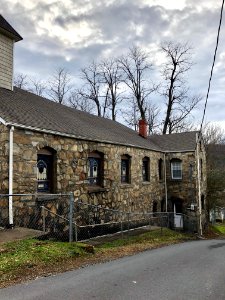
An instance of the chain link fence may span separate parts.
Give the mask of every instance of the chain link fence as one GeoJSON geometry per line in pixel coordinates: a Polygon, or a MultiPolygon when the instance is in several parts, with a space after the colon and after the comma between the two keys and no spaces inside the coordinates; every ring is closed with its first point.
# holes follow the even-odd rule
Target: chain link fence
{"type": "Polygon", "coordinates": [[[60,194],[44,195],[30,194],[0,195],[0,226],[5,227],[10,226],[9,221],[11,212],[13,219],[13,226],[20,227],[31,228],[43,232],[42,236],[38,238],[48,239],[52,238],[62,240],[76,241],[89,239],[93,237],[117,233],[121,233],[121,236],[133,229],[145,226],[150,229],[154,227],[177,229],[192,232],[197,231],[197,223],[195,219],[186,215],[162,212],[131,212],[118,209],[107,208],[102,205],[97,205],[85,203],[74,197],[72,193],[60,194]],[[12,206],[12,211],[10,212],[9,197],[13,197],[12,206]]]}

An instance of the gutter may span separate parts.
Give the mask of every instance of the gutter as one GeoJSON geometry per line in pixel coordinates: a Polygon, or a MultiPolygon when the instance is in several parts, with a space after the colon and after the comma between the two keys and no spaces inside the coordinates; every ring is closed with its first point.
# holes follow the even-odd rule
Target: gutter
{"type": "Polygon", "coordinates": [[[167,178],[166,163],[166,151],[164,154],[164,179],[165,195],[165,199],[166,213],[168,210],[168,198],[167,183],[167,178]]]}
{"type": "MultiPolygon", "coordinates": [[[[196,150],[194,149],[189,149],[176,151],[164,150],[158,150],[153,148],[153,149],[142,146],[138,146],[134,144],[126,144],[118,142],[110,141],[111,140],[97,139],[80,136],[77,136],[73,134],[65,133],[60,132],[52,130],[44,129],[39,128],[16,123],[10,123],[5,121],[0,118],[0,122],[1,122],[5,125],[15,126],[15,127],[29,130],[34,131],[50,134],[64,137],[73,138],[82,140],[87,141],[91,141],[103,143],[112,144],[123,146],[131,147],[148,150],[160,153],[175,153],[179,152],[182,153],[193,152],[196,150]]],[[[149,142],[151,143],[150,139],[149,142]]]]}
{"type": "Polygon", "coordinates": [[[13,227],[13,195],[12,197],[13,191],[13,138],[14,126],[11,126],[9,133],[9,196],[9,226],[12,227],[13,227]]]}

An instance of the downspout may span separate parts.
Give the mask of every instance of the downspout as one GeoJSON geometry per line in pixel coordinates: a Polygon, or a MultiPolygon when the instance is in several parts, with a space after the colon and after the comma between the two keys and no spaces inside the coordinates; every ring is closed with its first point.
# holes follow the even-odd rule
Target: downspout
{"type": "Polygon", "coordinates": [[[164,181],[165,195],[165,199],[166,213],[168,210],[168,199],[167,184],[167,179],[166,164],[166,153],[164,153],[164,181]]]}
{"type": "Polygon", "coordinates": [[[196,152],[197,160],[197,170],[198,186],[198,210],[199,218],[198,223],[199,221],[199,235],[202,236],[202,216],[201,199],[201,186],[200,171],[200,167],[199,150],[199,141],[198,134],[196,136],[198,137],[196,138],[197,142],[196,152]]]}
{"type": "Polygon", "coordinates": [[[12,227],[13,227],[13,195],[12,197],[13,191],[13,138],[14,126],[11,126],[9,134],[9,226],[12,227]]]}

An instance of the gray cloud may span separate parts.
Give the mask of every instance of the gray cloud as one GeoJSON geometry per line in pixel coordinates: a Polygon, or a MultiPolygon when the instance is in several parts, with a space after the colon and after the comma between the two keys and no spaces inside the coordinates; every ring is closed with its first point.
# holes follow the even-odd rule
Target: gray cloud
{"type": "MultiPolygon", "coordinates": [[[[187,0],[184,9],[167,9],[159,5],[145,4],[140,0],[116,0],[112,1],[106,0],[97,1],[83,0],[70,0],[50,2],[42,0],[38,1],[30,8],[20,1],[1,0],[0,12],[25,39],[16,45],[15,71],[34,74],[38,77],[45,79],[50,76],[56,67],[63,66],[69,69],[76,77],[79,69],[87,65],[93,60],[98,60],[108,55],[122,55],[131,45],[137,44],[151,50],[165,40],[172,40],[178,42],[189,42],[193,47],[193,58],[196,63],[189,74],[188,79],[193,92],[205,95],[214,51],[219,17],[219,3],[215,4],[205,0],[187,0]],[[80,30],[85,22],[90,28],[90,33],[84,38],[73,43],[64,39],[58,30],[70,31],[71,40],[80,34],[80,30]]],[[[225,73],[224,67],[225,63],[225,56],[220,55],[224,48],[224,42],[222,38],[225,34],[225,29],[223,25],[215,75],[213,79],[212,90],[209,101],[208,120],[220,120],[224,118],[220,107],[224,105],[224,92],[223,92],[225,73]]],[[[155,78],[159,78],[158,70],[155,70],[155,78]]]]}

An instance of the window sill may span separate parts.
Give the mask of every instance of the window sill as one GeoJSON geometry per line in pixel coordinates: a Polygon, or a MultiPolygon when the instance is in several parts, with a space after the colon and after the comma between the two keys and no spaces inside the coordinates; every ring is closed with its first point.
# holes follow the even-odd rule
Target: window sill
{"type": "Polygon", "coordinates": [[[46,194],[48,193],[44,194],[38,193],[36,197],[36,201],[40,202],[47,201],[57,200],[59,196],[60,195],[56,195],[46,194]]]}
{"type": "Polygon", "coordinates": [[[133,188],[133,185],[129,183],[120,183],[120,188],[133,188]]]}
{"type": "Polygon", "coordinates": [[[175,179],[171,178],[170,181],[173,182],[182,182],[183,181],[182,177],[181,179],[175,179]]]}
{"type": "Polygon", "coordinates": [[[87,190],[89,194],[93,193],[108,192],[108,189],[98,186],[89,186],[87,190]]]}
{"type": "Polygon", "coordinates": [[[143,180],[142,185],[150,185],[150,181],[144,181],[143,180]]]}

